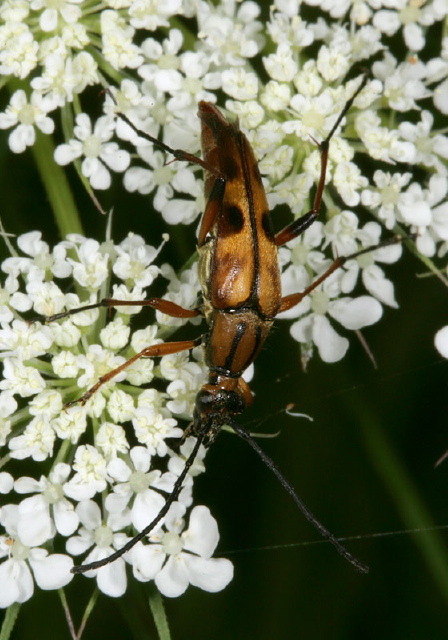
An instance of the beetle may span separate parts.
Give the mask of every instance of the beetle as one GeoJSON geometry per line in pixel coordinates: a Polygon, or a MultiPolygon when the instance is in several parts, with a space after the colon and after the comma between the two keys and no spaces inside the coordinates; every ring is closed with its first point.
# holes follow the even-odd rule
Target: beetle
{"type": "Polygon", "coordinates": [[[346,103],[327,137],[318,145],[321,156],[321,170],[312,209],[278,232],[274,232],[265,192],[255,155],[237,120],[230,123],[213,103],[199,102],[198,115],[201,121],[202,159],[182,150],[172,148],[156,138],[139,131],[123,113],[118,115],[138,133],[179,160],[195,163],[203,168],[206,205],[198,236],[198,270],[203,302],[198,309],[186,309],[172,302],[154,297],[140,302],[108,299],[47,318],[49,322],[87,309],[138,304],[151,307],[173,317],[188,318],[203,316],[209,329],[198,339],[164,343],[147,347],[101,378],[79,398],[68,404],[85,403],[100,387],[141,357],[157,357],[176,353],[202,345],[205,351],[205,361],[209,371],[208,380],[198,392],[192,422],[184,434],[196,436],[196,443],[165,504],[153,521],[123,547],[107,558],[72,568],[75,573],[97,569],[121,556],[147,535],[162,519],[178,496],[201,445],[211,446],[224,425],[228,425],[254,449],[290,494],[298,507],[324,538],[333,544],[339,553],[359,571],[366,574],[368,567],[356,558],[315,518],[277,467],[247,431],[233,419],[252,403],[252,392],[242,376],[258,355],[277,315],[295,306],[347,261],[373,249],[369,247],[347,257],[338,257],[325,272],[303,291],[282,297],[280,271],[277,254],[278,249],[304,232],[318,217],[322,201],[331,138],[367,81],[365,73],[356,91],[346,103]]]}

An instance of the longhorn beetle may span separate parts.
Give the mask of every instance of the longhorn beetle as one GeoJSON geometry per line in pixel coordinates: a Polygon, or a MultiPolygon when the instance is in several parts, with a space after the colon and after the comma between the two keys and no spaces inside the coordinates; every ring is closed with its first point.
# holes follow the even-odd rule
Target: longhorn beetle
{"type": "Polygon", "coordinates": [[[161,141],[138,130],[124,114],[118,115],[138,133],[179,160],[195,163],[204,169],[206,205],[198,236],[199,272],[203,302],[199,308],[190,310],[161,298],[152,298],[139,302],[108,299],[47,318],[48,322],[91,308],[145,305],[177,318],[191,318],[202,315],[208,326],[206,333],[197,339],[164,343],[147,347],[120,366],[100,378],[97,383],[69,405],[86,402],[100,387],[141,357],[158,357],[176,353],[201,345],[205,348],[205,361],[209,371],[208,381],[197,393],[193,419],[185,434],[196,436],[196,443],[164,506],[153,520],[123,547],[105,559],[75,567],[72,572],[84,572],[98,568],[120,557],[148,534],[162,519],[178,496],[201,445],[208,446],[213,443],[223,426],[228,425],[254,449],[292,497],[304,516],[359,572],[367,573],[368,567],[356,558],[315,518],[271,459],[262,450],[250,434],[233,419],[252,402],[252,394],[242,375],[257,356],[278,314],[292,308],[346,262],[375,248],[364,249],[347,257],[338,257],[323,274],[302,292],[282,297],[277,249],[303,233],[319,216],[323,195],[330,141],[355,99],[368,81],[365,74],[358,88],[346,103],[327,137],[318,145],[321,155],[321,170],[312,209],[275,234],[256,158],[248,141],[236,122],[229,122],[213,103],[199,102],[198,115],[201,121],[203,160],[182,150],[171,148],[161,141]]]}

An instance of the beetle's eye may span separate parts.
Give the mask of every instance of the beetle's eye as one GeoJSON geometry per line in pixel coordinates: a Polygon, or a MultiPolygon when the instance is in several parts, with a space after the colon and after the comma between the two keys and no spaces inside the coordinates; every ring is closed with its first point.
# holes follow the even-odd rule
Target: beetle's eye
{"type": "Polygon", "coordinates": [[[246,407],[246,403],[244,399],[241,395],[234,391],[226,392],[225,404],[228,413],[235,414],[240,413],[244,411],[246,407]]]}

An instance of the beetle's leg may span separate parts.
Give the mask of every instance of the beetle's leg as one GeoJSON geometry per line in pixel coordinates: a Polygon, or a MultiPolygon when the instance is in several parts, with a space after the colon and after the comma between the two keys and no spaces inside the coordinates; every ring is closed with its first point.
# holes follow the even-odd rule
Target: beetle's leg
{"type": "Polygon", "coordinates": [[[200,337],[196,339],[183,341],[163,343],[147,347],[133,356],[121,365],[100,377],[96,383],[79,398],[64,405],[68,407],[78,403],[85,404],[90,397],[103,385],[108,382],[114,377],[130,366],[134,362],[143,357],[158,357],[178,353],[192,348],[201,344],[202,338],[200,337]]]}
{"type": "MultiPolygon", "coordinates": [[[[224,195],[226,181],[221,171],[215,167],[210,165],[200,158],[192,154],[180,149],[175,149],[170,147],[160,140],[143,131],[139,130],[125,114],[119,113],[117,115],[122,119],[140,136],[151,142],[156,146],[169,153],[177,160],[184,161],[199,165],[207,172],[214,176],[216,179],[210,194],[201,224],[198,241],[199,246],[203,245],[207,235],[215,220],[224,195]]],[[[176,316],[179,317],[190,317],[188,316],[176,316]]],[[[114,101],[114,97],[109,93],[114,101]]]]}
{"type": "Polygon", "coordinates": [[[314,209],[312,209],[301,217],[295,220],[278,232],[275,236],[275,243],[277,247],[283,246],[284,245],[300,235],[310,226],[311,226],[318,216],[319,212],[314,209]]]}
{"type": "Polygon", "coordinates": [[[289,295],[282,298],[281,305],[278,313],[286,311],[297,305],[323,282],[335,271],[341,267],[347,261],[353,259],[382,247],[397,243],[404,239],[400,236],[395,236],[374,246],[368,247],[348,256],[336,258],[327,270],[316,280],[309,285],[304,291],[289,295]]]}
{"type": "Polygon", "coordinates": [[[139,301],[119,300],[108,298],[103,299],[96,303],[82,306],[44,318],[47,324],[66,317],[82,312],[102,307],[110,309],[120,306],[149,306],[169,316],[181,318],[191,318],[202,314],[199,309],[186,309],[170,301],[154,297],[148,299],[139,301]]]}
{"type": "Polygon", "coordinates": [[[184,161],[199,165],[205,170],[211,173],[217,177],[222,177],[220,171],[214,167],[210,166],[203,160],[195,155],[180,149],[175,149],[167,145],[162,141],[141,130],[124,114],[120,112],[116,115],[127,123],[129,127],[130,127],[141,137],[151,142],[156,146],[170,154],[173,155],[176,160],[184,161]]]}
{"type": "Polygon", "coordinates": [[[189,162],[200,166],[215,177],[215,181],[210,194],[201,224],[198,240],[199,247],[203,245],[207,234],[215,220],[222,202],[224,194],[226,182],[225,178],[219,169],[208,164],[203,160],[194,155],[179,149],[173,149],[158,139],[140,130],[130,121],[128,117],[120,113],[119,116],[139,135],[150,141],[156,146],[173,155],[176,160],[189,162]]]}
{"type": "Polygon", "coordinates": [[[282,246],[304,232],[317,218],[319,214],[325,185],[327,167],[330,141],[341,122],[351,107],[354,101],[365,85],[369,76],[365,74],[359,86],[354,94],[346,103],[327,137],[320,143],[315,141],[319,148],[321,155],[321,171],[312,209],[308,212],[288,225],[276,234],[274,243],[278,246],[282,246]]]}

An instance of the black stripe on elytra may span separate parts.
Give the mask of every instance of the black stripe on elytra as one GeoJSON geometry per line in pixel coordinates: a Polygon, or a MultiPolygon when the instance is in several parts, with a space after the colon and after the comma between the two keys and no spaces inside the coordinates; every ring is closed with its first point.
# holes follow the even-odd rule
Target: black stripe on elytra
{"type": "Polygon", "coordinates": [[[236,351],[240,342],[243,337],[247,327],[247,323],[244,321],[242,321],[237,324],[235,334],[233,338],[231,347],[225,361],[225,366],[228,371],[232,371],[232,366],[233,360],[235,356],[236,351]]]}
{"type": "Polygon", "coordinates": [[[245,144],[249,144],[246,138],[241,131],[238,138],[238,144],[240,151],[243,168],[243,173],[248,203],[248,207],[251,227],[251,231],[253,246],[250,250],[253,252],[254,262],[254,277],[252,282],[250,298],[254,301],[256,301],[256,293],[258,288],[258,284],[260,267],[259,244],[255,216],[255,210],[251,179],[253,167],[248,165],[248,159],[245,152],[245,144]]]}
{"type": "MultiPolygon", "coordinates": [[[[243,337],[247,327],[247,322],[240,322],[237,326],[230,350],[227,356],[225,363],[226,375],[229,377],[235,377],[235,372],[232,371],[233,360],[237,349],[240,342],[243,337]]],[[[255,337],[253,350],[247,360],[248,363],[252,362],[258,351],[261,341],[262,341],[261,326],[257,325],[255,331],[255,337]]],[[[239,377],[243,374],[239,372],[239,377]]]]}
{"type": "Polygon", "coordinates": [[[257,324],[255,332],[255,336],[254,347],[252,351],[251,355],[247,362],[249,362],[253,361],[260,347],[260,344],[262,340],[262,336],[261,331],[262,327],[258,324],[257,324]]]}

